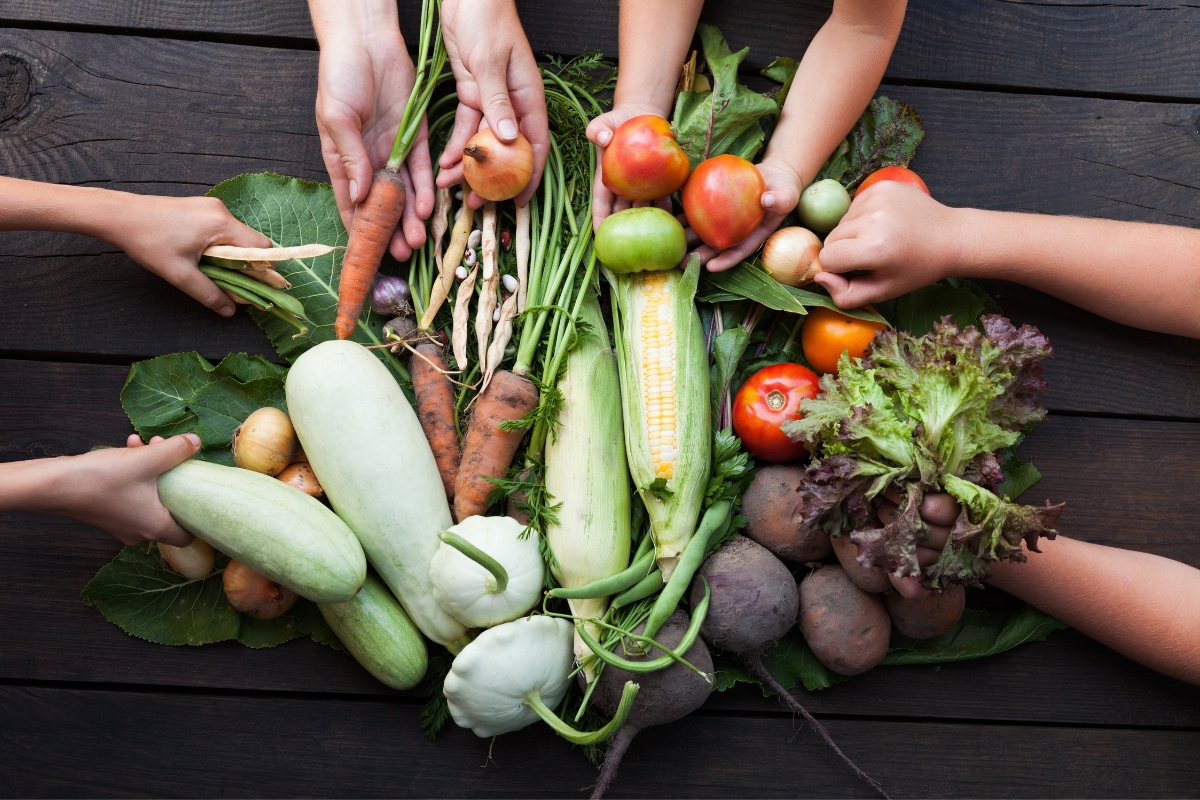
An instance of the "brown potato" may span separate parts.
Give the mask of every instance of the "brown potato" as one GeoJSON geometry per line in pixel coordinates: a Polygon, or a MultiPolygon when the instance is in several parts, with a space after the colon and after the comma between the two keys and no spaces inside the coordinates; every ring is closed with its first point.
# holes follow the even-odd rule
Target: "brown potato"
{"type": "Polygon", "coordinates": [[[889,592],[883,596],[884,604],[895,628],[904,635],[916,639],[924,639],[937,636],[949,630],[957,623],[965,608],[965,590],[963,586],[955,584],[939,592],[933,592],[925,596],[913,599],[906,598],[898,592],[889,592]]]}
{"type": "Polygon", "coordinates": [[[829,535],[823,531],[810,532],[802,530],[797,489],[805,474],[805,467],[797,465],[785,464],[768,466],[759,470],[743,497],[742,512],[747,521],[745,534],[780,558],[797,562],[819,561],[832,553],[829,535]]]}
{"type": "Polygon", "coordinates": [[[886,654],[890,639],[891,623],[880,597],[859,588],[841,566],[827,565],[813,572],[800,586],[800,610],[798,619],[801,632],[818,660],[831,670],[844,675],[855,675],[866,671],[881,661],[886,654]]]}
{"type": "Polygon", "coordinates": [[[857,558],[858,547],[851,541],[849,533],[831,538],[832,548],[842,566],[850,577],[859,587],[868,592],[879,593],[891,588],[891,584],[886,572],[882,569],[864,567],[858,563],[857,558]]]}

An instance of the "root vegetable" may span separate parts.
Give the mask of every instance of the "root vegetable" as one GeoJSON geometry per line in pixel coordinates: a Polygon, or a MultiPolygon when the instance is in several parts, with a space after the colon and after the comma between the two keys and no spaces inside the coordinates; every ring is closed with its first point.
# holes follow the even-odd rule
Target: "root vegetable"
{"type": "Polygon", "coordinates": [[[845,534],[835,537],[829,537],[834,551],[840,563],[854,583],[867,592],[880,593],[892,588],[887,572],[878,568],[870,568],[862,566],[857,560],[858,548],[851,540],[849,535],[845,534]]]}
{"type": "Polygon", "coordinates": [[[841,566],[829,565],[816,570],[800,586],[800,629],[817,659],[827,667],[842,675],[857,675],[880,663],[886,654],[890,638],[891,623],[880,596],[865,591],[857,586],[841,566]]]}
{"type": "MultiPolygon", "coordinates": [[[[625,724],[614,738],[605,757],[599,780],[592,794],[592,800],[597,800],[603,796],[615,778],[622,758],[635,736],[644,728],[667,724],[683,718],[703,705],[712,691],[712,684],[683,664],[677,662],[665,669],[648,673],[634,673],[612,666],[606,666],[600,676],[591,702],[608,716],[615,714],[627,681],[636,681],[641,686],[625,724]]],[[[688,615],[678,609],[656,634],[655,640],[673,650],[679,645],[689,625],[688,615]]],[[[711,674],[714,670],[710,653],[703,640],[697,639],[682,657],[703,672],[711,674]]],[[[632,661],[651,661],[664,655],[660,649],[654,648],[642,656],[625,656],[632,661]]],[[[644,624],[633,631],[640,636],[644,628],[644,624]]],[[[582,674],[578,680],[584,683],[582,674]]]]}
{"type": "Polygon", "coordinates": [[[231,605],[239,611],[257,619],[273,619],[283,614],[291,608],[299,597],[296,593],[260,574],[244,564],[232,559],[226,567],[223,576],[223,589],[231,605]]]}
{"type": "Polygon", "coordinates": [[[497,138],[489,127],[473,135],[463,150],[463,166],[464,176],[468,184],[474,192],[490,202],[509,200],[522,192],[530,182],[533,170],[533,152],[529,141],[520,132],[514,142],[506,143],[497,138]]]}
{"type": "Polygon", "coordinates": [[[767,466],[759,470],[743,497],[742,512],[747,521],[745,534],[780,558],[796,562],[818,561],[828,556],[833,550],[829,535],[821,529],[809,530],[802,525],[801,502],[797,490],[806,475],[804,466],[787,464],[767,466]]]}
{"type": "Polygon", "coordinates": [[[194,538],[188,546],[178,547],[162,543],[158,545],[161,558],[169,568],[187,578],[194,580],[202,578],[212,572],[215,557],[213,549],[209,544],[198,538],[194,538]]]}
{"type": "Polygon", "coordinates": [[[340,274],[335,332],[338,339],[349,339],[353,333],[371,288],[380,263],[403,213],[406,200],[406,191],[403,180],[397,169],[385,167],[374,173],[368,196],[356,209],[340,274]]]}
{"type": "Polygon", "coordinates": [[[416,353],[411,360],[411,373],[417,413],[423,431],[431,447],[448,500],[453,500],[455,481],[461,457],[461,450],[455,423],[455,392],[453,384],[445,372],[447,368],[441,347],[426,341],[415,348],[416,353]]]}
{"type": "Polygon", "coordinates": [[[292,463],[297,445],[297,438],[293,426],[285,413],[273,407],[263,407],[250,414],[242,424],[236,428],[233,434],[232,450],[236,466],[273,477],[277,475],[292,463]]]}
{"type": "Polygon", "coordinates": [[[314,498],[324,497],[324,491],[316,477],[309,463],[305,462],[295,462],[277,475],[277,479],[297,489],[314,498]]]}
{"type": "Polygon", "coordinates": [[[897,592],[890,592],[883,595],[883,602],[894,627],[903,635],[916,639],[932,638],[948,631],[958,622],[965,608],[965,588],[960,584],[952,584],[942,591],[930,593],[921,597],[910,599],[897,592]]]}
{"type": "Polygon", "coordinates": [[[377,275],[371,290],[370,301],[372,309],[377,313],[383,316],[388,317],[411,314],[412,310],[410,303],[411,294],[409,285],[403,278],[387,275],[377,275]]]}
{"type": "Polygon", "coordinates": [[[538,402],[538,391],[532,381],[505,370],[496,372],[485,393],[478,396],[465,439],[462,458],[454,486],[454,507],[456,518],[460,520],[484,513],[488,506],[488,497],[494,487],[487,478],[503,478],[526,431],[522,429],[506,430],[500,427],[505,422],[518,421],[535,408],[538,402]]]}

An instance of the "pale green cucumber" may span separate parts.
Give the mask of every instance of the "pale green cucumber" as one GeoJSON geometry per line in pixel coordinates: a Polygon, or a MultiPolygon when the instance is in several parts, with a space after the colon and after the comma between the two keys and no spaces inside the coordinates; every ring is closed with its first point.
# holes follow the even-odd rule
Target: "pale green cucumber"
{"type": "Polygon", "coordinates": [[[346,648],[363,667],[384,684],[399,690],[409,689],[421,682],[427,668],[427,650],[422,636],[388,588],[373,574],[368,574],[361,591],[348,601],[332,604],[319,604],[322,615],[346,648]]]}
{"type": "Polygon", "coordinates": [[[418,418],[392,375],[377,357],[358,343],[336,340],[323,342],[301,355],[287,374],[286,393],[289,414],[310,463],[333,508],[358,537],[370,563],[399,600],[409,617],[428,638],[442,645],[456,641],[466,634],[466,628],[438,606],[433,595],[428,566],[441,543],[437,535],[453,524],[440,474],[418,418]]]}
{"type": "Polygon", "coordinates": [[[366,562],[362,547],[348,526],[319,501],[274,478],[251,471],[190,459],[160,476],[157,482],[160,501],[182,527],[231,557],[310,600],[327,603],[345,601],[354,596],[365,580],[366,562]]]}

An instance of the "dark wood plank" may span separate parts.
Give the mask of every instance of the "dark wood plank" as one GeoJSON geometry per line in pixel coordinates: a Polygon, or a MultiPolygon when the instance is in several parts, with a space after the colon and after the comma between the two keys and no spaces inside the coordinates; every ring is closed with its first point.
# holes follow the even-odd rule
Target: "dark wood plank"
{"type": "MultiPolygon", "coordinates": [[[[390,702],[68,690],[42,687],[0,686],[0,793],[11,796],[175,796],[201,794],[273,796],[581,796],[597,775],[583,757],[541,724],[491,741],[454,729],[432,744],[419,736],[415,706],[390,702]]],[[[896,796],[1101,797],[1196,796],[1200,770],[1194,756],[1200,732],[949,724],[832,719],[825,722],[843,749],[896,796]]],[[[756,718],[701,713],[669,726],[641,732],[630,751],[609,796],[750,796],[775,797],[870,796],[812,731],[797,729],[788,717],[756,718]]]]}

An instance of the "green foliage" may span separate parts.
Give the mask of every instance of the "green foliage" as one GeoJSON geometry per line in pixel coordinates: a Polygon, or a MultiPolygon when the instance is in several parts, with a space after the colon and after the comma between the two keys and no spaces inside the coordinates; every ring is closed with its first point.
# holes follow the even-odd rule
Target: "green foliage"
{"type": "MultiPolygon", "coordinates": [[[[712,345],[713,364],[710,371],[710,400],[712,423],[712,430],[717,431],[720,426],[721,408],[734,379],[739,364],[750,342],[750,334],[742,325],[736,325],[727,329],[714,338],[712,345]]],[[[714,452],[714,464],[716,460],[714,452]]]]}
{"type": "Polygon", "coordinates": [[[712,451],[713,470],[706,487],[705,502],[706,508],[723,499],[731,500],[734,504],[733,513],[740,504],[741,498],[752,478],[751,472],[753,464],[748,453],[743,451],[740,439],[734,435],[731,429],[727,428],[723,430],[715,430],[712,451]]]}
{"type": "Polygon", "coordinates": [[[446,650],[436,645],[430,645],[430,652],[426,674],[423,682],[424,686],[423,693],[427,701],[420,714],[419,723],[423,734],[431,741],[436,741],[437,736],[451,716],[448,704],[443,692],[444,682],[453,664],[454,657],[446,650]]]}
{"type": "MultiPolygon", "coordinates": [[[[236,218],[270,238],[276,246],[295,246],[318,243],[344,248],[348,239],[330,186],[267,173],[240,175],[217,185],[207,194],[221,199],[236,218]]],[[[290,362],[317,343],[335,338],[334,329],[343,249],[339,249],[325,256],[276,262],[275,269],[293,285],[287,293],[301,302],[311,325],[306,335],[295,338],[296,329],[273,314],[251,309],[251,314],[283,358],[290,362]]],[[[382,327],[388,320],[373,312],[367,303],[351,340],[370,346],[382,343],[382,327]]],[[[407,391],[410,376],[397,357],[384,348],[372,351],[386,363],[407,391]]]]}
{"type": "Polygon", "coordinates": [[[816,180],[831,178],[837,179],[848,189],[853,189],[870,174],[886,166],[908,166],[925,133],[918,113],[905,104],[881,96],[872,100],[846,139],[839,145],[818,174],[816,180]]]}
{"type": "Polygon", "coordinates": [[[864,320],[883,322],[884,317],[864,309],[845,310],[838,308],[827,294],[784,286],[773,279],[756,259],[751,262],[742,262],[731,269],[719,272],[705,272],[697,296],[697,300],[710,303],[750,300],[760,304],[769,309],[796,314],[807,314],[807,307],[824,307],[864,320]]]}
{"type": "Polygon", "coordinates": [[[948,314],[960,329],[970,325],[977,325],[980,315],[1000,313],[1000,308],[991,297],[973,282],[961,279],[948,279],[926,286],[895,299],[875,305],[881,314],[897,329],[919,336],[931,332],[935,323],[948,314]]]}
{"type": "Polygon", "coordinates": [[[126,547],[85,586],[81,596],[86,605],[97,607],[106,618],[130,635],[160,644],[195,646],[234,639],[251,648],[272,647],[297,637],[310,636],[317,642],[341,649],[341,644],[325,622],[315,604],[301,598],[286,614],[271,620],[257,620],[240,613],[230,605],[222,590],[222,575],[229,558],[218,553],[213,572],[204,578],[192,580],[179,575],[164,565],[152,542],[126,547]]]}

